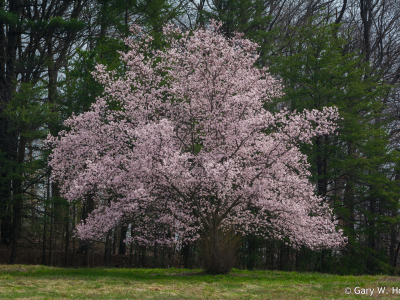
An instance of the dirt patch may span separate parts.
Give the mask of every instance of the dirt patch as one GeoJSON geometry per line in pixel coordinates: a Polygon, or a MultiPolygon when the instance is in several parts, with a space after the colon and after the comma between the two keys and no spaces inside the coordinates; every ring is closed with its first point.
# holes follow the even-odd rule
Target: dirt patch
{"type": "Polygon", "coordinates": [[[0,272],[22,272],[27,273],[28,271],[26,267],[19,265],[0,265],[0,272]]]}

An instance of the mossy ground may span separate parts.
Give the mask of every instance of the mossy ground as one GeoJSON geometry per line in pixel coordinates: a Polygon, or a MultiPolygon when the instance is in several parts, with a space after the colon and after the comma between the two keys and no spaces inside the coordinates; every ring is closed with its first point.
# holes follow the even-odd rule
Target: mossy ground
{"type": "Polygon", "coordinates": [[[342,276],[313,273],[306,273],[267,271],[250,271],[232,270],[228,275],[205,275],[199,270],[165,269],[105,269],[101,268],[87,269],[67,269],[39,266],[13,265],[0,265],[0,299],[364,299],[369,298],[392,299],[400,299],[400,277],[380,276],[342,276]],[[374,289],[372,296],[370,290],[367,295],[362,295],[363,289],[374,289]],[[386,287],[385,292],[378,294],[378,288],[386,287]],[[345,292],[346,287],[351,288],[351,292],[348,296],[345,292]]]}

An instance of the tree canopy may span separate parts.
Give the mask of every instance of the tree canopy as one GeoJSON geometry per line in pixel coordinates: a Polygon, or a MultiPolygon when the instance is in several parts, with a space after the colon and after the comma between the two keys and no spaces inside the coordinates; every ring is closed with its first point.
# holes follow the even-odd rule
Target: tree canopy
{"type": "Polygon", "coordinates": [[[340,247],[346,240],[336,231],[329,206],[313,193],[314,187],[309,183],[306,156],[299,151],[299,143],[306,143],[316,136],[333,132],[338,114],[335,108],[290,113],[285,110],[273,114],[263,108],[264,102],[281,95],[281,85],[264,69],[258,69],[254,65],[258,58],[256,51],[257,45],[237,35],[228,39],[217,32],[221,25],[213,22],[210,29],[198,29],[191,34],[170,26],[163,27],[169,47],[164,50],[155,50],[149,55],[150,36],[142,35],[138,26],[133,27],[137,38],[127,39],[130,50],[120,56],[128,67],[122,78],[102,65],[97,66],[93,76],[104,86],[104,93],[92,106],[90,111],[66,120],[69,131],[62,131],[59,137],[48,136],[54,148],[50,163],[53,170],[53,177],[62,183],[62,194],[71,201],[93,194],[97,207],[78,229],[78,236],[83,239],[101,239],[118,223],[133,219],[134,229],[138,234],[131,238],[146,244],[173,243],[177,234],[184,240],[193,241],[203,235],[214,236],[232,228],[237,232],[258,234],[278,238],[289,237],[293,246],[306,245],[311,248],[328,247],[340,247]],[[166,239],[167,230],[175,234],[166,239]]]}

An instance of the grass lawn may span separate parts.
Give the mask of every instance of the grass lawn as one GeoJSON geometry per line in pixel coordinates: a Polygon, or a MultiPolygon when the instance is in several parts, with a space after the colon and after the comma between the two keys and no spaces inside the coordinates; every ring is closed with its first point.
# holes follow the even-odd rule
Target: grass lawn
{"type": "Polygon", "coordinates": [[[368,299],[372,298],[389,299],[400,299],[400,277],[380,276],[341,276],[312,273],[281,272],[275,271],[246,271],[234,270],[227,275],[203,275],[200,270],[158,269],[67,269],[39,266],[13,265],[0,265],[0,299],[368,299]],[[350,288],[350,295],[345,294],[345,288],[350,288]],[[378,289],[385,287],[384,291],[378,289]]]}

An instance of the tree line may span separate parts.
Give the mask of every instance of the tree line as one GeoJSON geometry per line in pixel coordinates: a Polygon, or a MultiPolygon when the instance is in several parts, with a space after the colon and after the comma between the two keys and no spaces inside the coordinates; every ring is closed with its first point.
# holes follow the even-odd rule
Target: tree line
{"type": "MultiPolygon", "coordinates": [[[[153,44],[155,49],[163,47],[162,23],[173,22],[185,31],[208,25],[211,19],[223,22],[222,33],[231,38],[236,30],[260,45],[258,67],[269,67],[269,72],[282,81],[285,96],[265,105],[270,112],[285,108],[291,111],[336,106],[341,117],[337,133],[316,137],[311,144],[302,145],[302,151],[308,155],[312,182],[316,185],[315,193],[325,198],[349,241],[345,249],[315,251],[305,248],[294,250],[281,241],[249,235],[240,240],[238,265],[248,268],[291,269],[343,273],[388,273],[397,270],[400,245],[399,218],[398,121],[398,81],[400,77],[398,29],[400,8],[396,1],[371,0],[253,1],[244,0],[204,1],[81,1],[2,1],[0,9],[1,34],[0,39],[1,80],[0,144],[1,174],[0,189],[1,245],[10,248],[10,263],[17,263],[19,247],[41,248],[40,264],[54,264],[53,252],[58,251],[65,256],[58,263],[70,267],[72,258],[69,254],[84,253],[84,265],[89,265],[89,253],[95,248],[94,244],[80,242],[73,236],[74,228],[95,208],[90,194],[84,203],[69,203],[61,197],[59,183],[50,179],[51,170],[47,164],[49,152],[41,146],[48,133],[55,135],[63,128],[63,121],[72,115],[86,112],[102,91],[102,86],[93,79],[91,73],[98,62],[122,75],[125,67],[118,58],[118,51],[128,51],[122,40],[129,36],[129,28],[133,21],[155,37],[153,44]]],[[[127,247],[122,241],[131,235],[131,226],[122,223],[103,243],[105,265],[111,265],[111,253],[130,254],[131,265],[148,267],[150,259],[154,266],[167,266],[178,251],[185,267],[194,267],[198,262],[198,245],[194,243],[175,248],[147,248],[138,244],[127,247]]]]}

